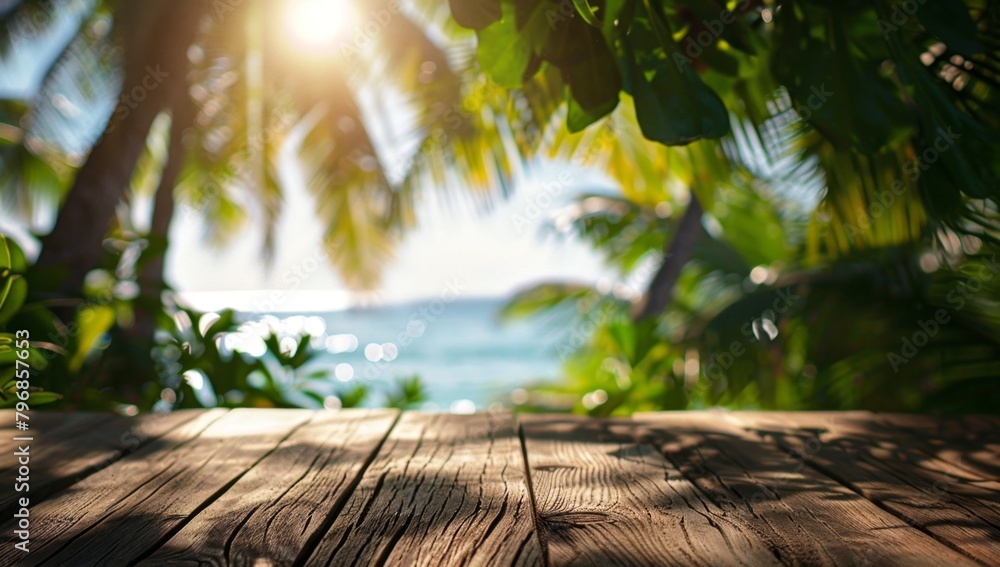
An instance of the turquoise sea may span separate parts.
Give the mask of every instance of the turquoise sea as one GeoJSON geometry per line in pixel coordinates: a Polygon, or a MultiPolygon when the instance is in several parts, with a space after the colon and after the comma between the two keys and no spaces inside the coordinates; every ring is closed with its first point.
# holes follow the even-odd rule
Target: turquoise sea
{"type": "Polygon", "coordinates": [[[336,368],[336,374],[345,387],[357,382],[371,384],[375,393],[366,405],[381,405],[384,387],[396,377],[419,374],[430,398],[424,410],[470,410],[473,403],[478,410],[498,401],[509,404],[513,390],[539,380],[556,378],[560,373],[560,361],[552,336],[552,330],[538,321],[499,322],[497,314],[504,301],[500,299],[467,299],[450,302],[427,302],[311,314],[325,319],[328,349],[317,359],[316,364],[326,368],[336,368]]]}

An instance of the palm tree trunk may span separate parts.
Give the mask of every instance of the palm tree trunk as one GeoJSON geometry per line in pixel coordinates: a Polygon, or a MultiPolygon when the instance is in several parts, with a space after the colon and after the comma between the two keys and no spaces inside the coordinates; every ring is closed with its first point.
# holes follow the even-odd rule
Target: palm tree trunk
{"type": "Polygon", "coordinates": [[[665,245],[663,262],[651,281],[634,317],[636,321],[657,317],[665,312],[672,301],[674,288],[684,266],[693,255],[696,246],[702,235],[701,217],[703,212],[700,202],[692,191],[689,204],[675,231],[674,236],[665,245]]]}
{"type": "Polygon", "coordinates": [[[152,256],[143,263],[138,279],[141,300],[137,306],[134,322],[127,334],[129,338],[142,341],[146,344],[152,344],[156,327],[156,315],[162,311],[161,296],[166,287],[164,276],[164,265],[169,242],[169,232],[175,209],[174,189],[184,165],[186,152],[183,136],[195,117],[196,107],[188,95],[184,94],[177,98],[171,112],[171,124],[167,154],[155,196],[151,223],[148,238],[154,249],[152,256]]]}
{"type": "Polygon", "coordinates": [[[154,118],[186,89],[187,51],[196,36],[200,17],[211,3],[185,0],[153,4],[146,9],[159,8],[158,21],[146,38],[143,49],[138,53],[127,53],[126,70],[122,96],[105,132],[79,171],[60,211],[52,231],[42,239],[42,250],[34,270],[39,275],[36,289],[66,295],[79,295],[86,273],[100,265],[103,254],[103,240],[114,217],[117,204],[125,195],[136,164],[143,149],[154,118]]]}

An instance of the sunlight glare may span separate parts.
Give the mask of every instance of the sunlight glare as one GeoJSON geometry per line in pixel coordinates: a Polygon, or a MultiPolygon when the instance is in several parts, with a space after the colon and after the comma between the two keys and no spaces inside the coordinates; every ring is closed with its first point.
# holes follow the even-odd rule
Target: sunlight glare
{"type": "Polygon", "coordinates": [[[333,47],[334,42],[344,37],[349,29],[353,16],[350,2],[343,0],[293,0],[287,4],[286,21],[289,28],[289,34],[304,46],[315,48],[322,47],[333,47]]]}

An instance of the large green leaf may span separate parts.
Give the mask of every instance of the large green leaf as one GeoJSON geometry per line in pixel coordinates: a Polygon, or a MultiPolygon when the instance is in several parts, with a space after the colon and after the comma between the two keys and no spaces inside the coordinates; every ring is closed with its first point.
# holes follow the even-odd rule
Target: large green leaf
{"type": "Polygon", "coordinates": [[[571,36],[572,40],[567,49],[573,54],[572,58],[561,66],[563,81],[568,84],[571,97],[568,125],[571,132],[581,131],[587,126],[612,112],[619,102],[619,93],[622,87],[622,81],[617,62],[600,31],[590,27],[580,25],[571,36]]]}
{"type": "Polygon", "coordinates": [[[504,2],[502,18],[477,33],[478,41],[477,51],[480,65],[485,74],[498,85],[506,87],[520,87],[529,63],[547,39],[550,27],[546,19],[544,2],[536,5],[523,16],[519,18],[517,6],[511,2],[504,2]],[[523,23],[518,22],[523,19],[523,23]]]}
{"type": "Polygon", "coordinates": [[[729,118],[723,102],[715,92],[704,83],[679,52],[677,45],[661,15],[647,1],[644,9],[637,8],[630,35],[623,39],[627,69],[638,121],[644,135],[649,139],[668,145],[683,145],[702,138],[718,138],[729,132],[729,118]]]}

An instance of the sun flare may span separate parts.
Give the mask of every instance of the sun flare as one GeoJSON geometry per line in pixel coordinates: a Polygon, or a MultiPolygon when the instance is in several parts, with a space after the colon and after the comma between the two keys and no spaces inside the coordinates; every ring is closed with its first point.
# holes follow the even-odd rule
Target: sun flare
{"type": "Polygon", "coordinates": [[[293,0],[288,3],[286,14],[286,22],[288,26],[290,35],[302,46],[312,48],[333,47],[335,43],[343,39],[350,28],[353,17],[351,3],[346,0],[293,0]]]}

